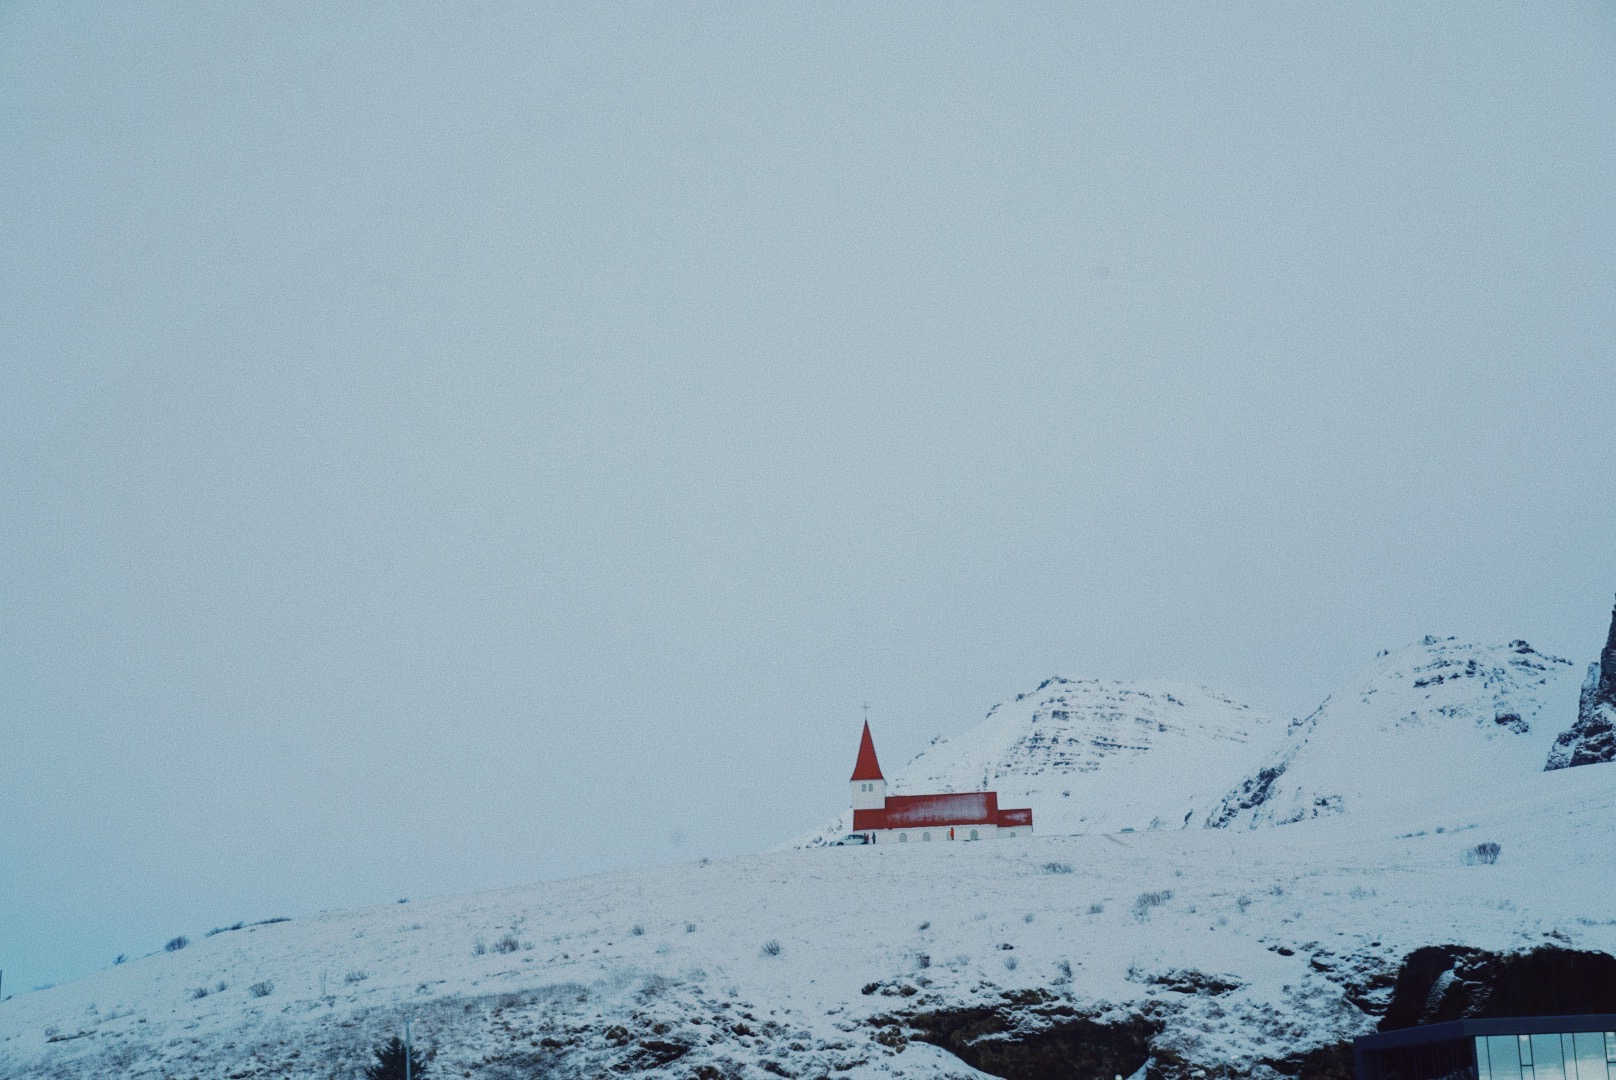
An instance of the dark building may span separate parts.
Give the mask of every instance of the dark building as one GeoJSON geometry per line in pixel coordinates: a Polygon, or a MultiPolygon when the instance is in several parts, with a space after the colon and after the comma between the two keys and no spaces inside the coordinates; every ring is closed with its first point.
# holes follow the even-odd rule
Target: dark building
{"type": "Polygon", "coordinates": [[[1565,1016],[1458,1020],[1377,1033],[1354,1039],[1356,1080],[1616,1080],[1616,1013],[1565,1016]]]}

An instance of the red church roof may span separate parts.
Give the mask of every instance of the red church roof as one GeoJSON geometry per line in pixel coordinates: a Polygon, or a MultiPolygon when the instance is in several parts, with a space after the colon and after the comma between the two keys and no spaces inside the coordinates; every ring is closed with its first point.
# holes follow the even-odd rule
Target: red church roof
{"type": "Polygon", "coordinates": [[[855,811],[855,817],[862,815],[879,815],[879,824],[868,824],[864,828],[914,828],[978,824],[996,824],[999,814],[996,791],[909,796],[888,796],[882,811],[855,811]]]}
{"type": "Polygon", "coordinates": [[[877,830],[979,825],[995,825],[999,827],[1029,827],[1033,824],[1031,810],[1024,808],[1011,809],[998,807],[997,793],[992,791],[909,796],[887,796],[884,809],[854,810],[853,832],[877,830]]]}
{"type": "Polygon", "coordinates": [[[867,721],[864,726],[854,772],[850,778],[851,782],[875,780],[884,780],[876,755],[867,721]]]}

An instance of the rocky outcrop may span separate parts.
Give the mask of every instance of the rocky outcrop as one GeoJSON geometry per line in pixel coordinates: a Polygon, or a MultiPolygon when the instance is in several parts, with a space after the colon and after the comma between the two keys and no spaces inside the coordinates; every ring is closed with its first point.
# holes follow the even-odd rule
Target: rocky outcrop
{"type": "Polygon", "coordinates": [[[1343,1041],[1282,1058],[1274,1059],[1263,1059],[1261,1063],[1271,1068],[1278,1074],[1298,1080],[1354,1080],[1355,1074],[1352,1042],[1343,1041]]]}
{"type": "Polygon", "coordinates": [[[906,1019],[911,1038],[941,1047],[980,1071],[1009,1080],[1052,1080],[1074,1076],[1130,1076],[1148,1061],[1152,1038],[1161,1031],[1161,1023],[1140,1016],[1109,1022],[1080,1014],[1064,1004],[1039,1000],[1029,1002],[1006,1001],[1002,1006],[941,1009],[920,1013],[906,1019]]]}
{"type": "Polygon", "coordinates": [[[1253,775],[1242,781],[1241,785],[1228,795],[1208,814],[1205,824],[1209,829],[1226,827],[1237,819],[1243,811],[1253,810],[1263,805],[1270,797],[1276,783],[1283,775],[1289,763],[1288,759],[1282,759],[1274,764],[1261,768],[1253,775]]]}
{"type": "Polygon", "coordinates": [[[1502,954],[1456,945],[1421,947],[1408,955],[1398,976],[1391,1002],[1378,1028],[1385,1031],[1452,1020],[1495,1017],[1562,1015],[1616,1011],[1616,958],[1605,953],[1542,946],[1529,952],[1502,954]]]}
{"type": "Polygon", "coordinates": [[[1611,629],[1599,661],[1591,665],[1581,691],[1577,721],[1572,727],[1559,735],[1550,751],[1545,767],[1546,771],[1575,766],[1616,761],[1616,610],[1613,610],[1611,629]]]}

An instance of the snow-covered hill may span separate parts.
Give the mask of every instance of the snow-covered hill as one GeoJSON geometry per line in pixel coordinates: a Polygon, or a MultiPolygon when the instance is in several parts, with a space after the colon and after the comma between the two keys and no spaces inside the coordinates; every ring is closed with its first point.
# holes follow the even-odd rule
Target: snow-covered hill
{"type": "Polygon", "coordinates": [[[594,1078],[601,1076],[922,1078],[1132,1073],[1149,1063],[1149,1080],[1186,1080],[1223,1071],[1273,1080],[1301,1075],[1378,1021],[1404,956],[1433,943],[1509,952],[1542,944],[1616,952],[1616,862],[1607,855],[1616,819],[1616,761],[1544,770],[1555,736],[1575,718],[1579,685],[1573,665],[1516,642],[1496,648],[1432,639],[1382,657],[1359,684],[1288,727],[1200,686],[1053,680],[994,709],[977,729],[936,743],[893,778],[897,792],[992,787],[1038,814],[1039,835],[987,843],[848,848],[812,847],[229,929],[56,988],[0,1002],[0,1076],[18,1080],[89,1077],[352,1078],[376,1044],[412,1018],[437,1076],[594,1078]]]}
{"type": "Polygon", "coordinates": [[[1616,806],[1616,764],[1535,773],[1478,813],[1415,815],[1394,832],[1345,815],[1278,828],[1048,836],[993,843],[799,850],[325,915],[213,935],[174,953],[160,952],[61,987],[0,1002],[0,1075],[16,1080],[56,1077],[350,1077],[371,1046],[412,1018],[439,1077],[661,1075],[685,1077],[975,1077],[983,1074],[918,1039],[1002,1027],[991,1046],[1000,1075],[1015,1075],[1016,1052],[1070,1042],[1101,1046],[1108,1074],[1154,1059],[1158,1076],[1184,1075],[1180,1065],[1233,1065],[1241,1075],[1278,1076],[1263,1066],[1371,1029],[1402,955],[1434,941],[1508,951],[1545,942],[1616,951],[1616,864],[1607,855],[1616,806]],[[1482,841],[1500,845],[1495,865],[1469,857],[1482,841]]]}
{"type": "Polygon", "coordinates": [[[1291,725],[1285,741],[1226,796],[1204,822],[1218,827],[1284,824],[1337,813],[1394,815],[1425,804],[1456,808],[1496,800],[1543,770],[1556,736],[1576,717],[1578,684],[1571,662],[1540,653],[1523,641],[1489,647],[1430,637],[1399,651],[1381,654],[1375,667],[1353,689],[1332,695],[1308,717],[1291,725]]]}
{"type": "MultiPolygon", "coordinates": [[[[1283,723],[1204,686],[1172,682],[1050,678],[1031,691],[994,706],[980,723],[962,735],[940,738],[888,780],[893,795],[997,789],[1003,806],[1031,806],[1039,833],[1098,832],[1182,827],[1210,812],[1282,735],[1283,723]]],[[[813,845],[846,833],[851,825],[846,812],[801,842],[813,845]]]]}

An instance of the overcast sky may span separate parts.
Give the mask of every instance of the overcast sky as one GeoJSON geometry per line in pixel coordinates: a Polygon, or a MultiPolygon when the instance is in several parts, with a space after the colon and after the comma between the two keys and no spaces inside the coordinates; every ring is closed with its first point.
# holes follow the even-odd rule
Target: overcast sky
{"type": "Polygon", "coordinates": [[[1303,713],[1387,648],[1430,633],[1531,642],[1584,663],[1597,656],[1616,585],[1616,9],[1609,3],[905,5],[82,4],[0,3],[0,963],[8,992],[70,977],[225,923],[761,848],[816,826],[844,805],[864,701],[888,769],[1048,675],[1193,678],[1284,716],[1303,713]]]}

